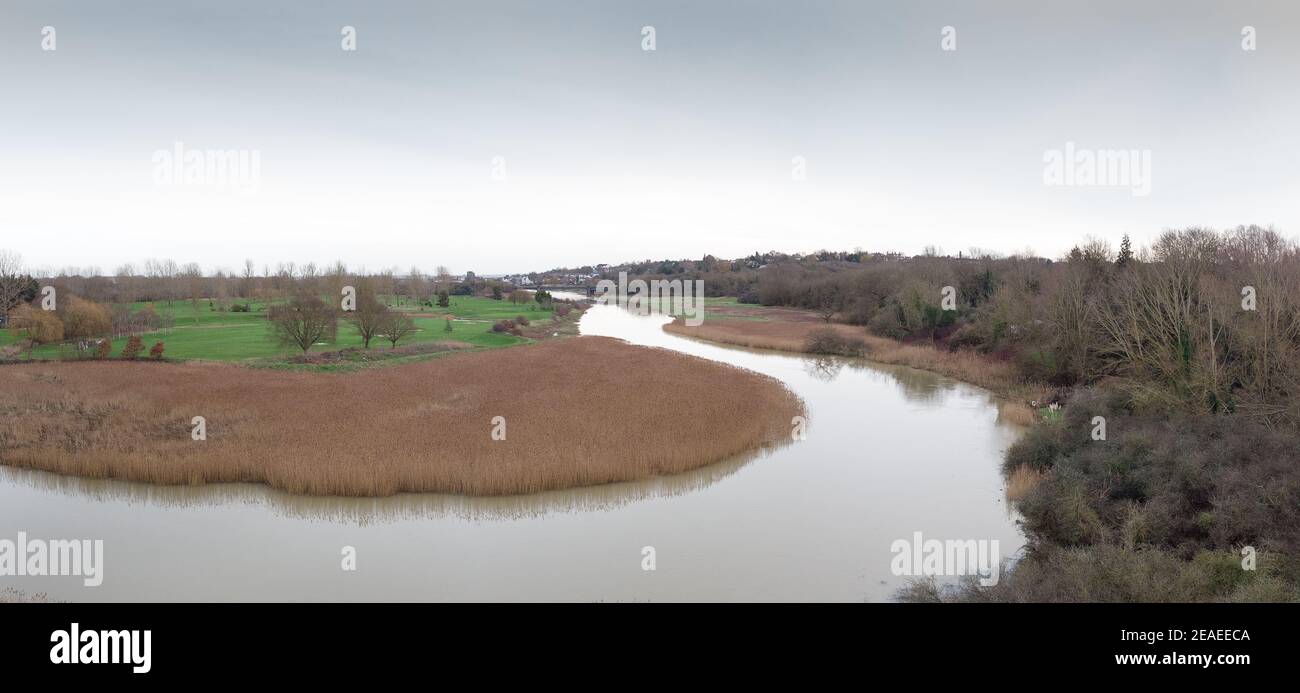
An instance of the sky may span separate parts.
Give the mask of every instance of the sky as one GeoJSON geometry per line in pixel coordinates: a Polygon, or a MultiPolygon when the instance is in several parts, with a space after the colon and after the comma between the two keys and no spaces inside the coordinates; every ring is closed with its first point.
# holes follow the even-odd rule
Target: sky
{"type": "Polygon", "coordinates": [[[0,4],[0,248],[20,253],[32,268],[140,266],[145,258],[169,258],[214,269],[341,260],[354,269],[446,267],[488,274],[653,258],[739,257],[757,251],[981,249],[1058,256],[1088,236],[1145,243],[1166,227],[1272,225],[1288,237],[1300,233],[1300,2],[1177,2],[683,1],[425,2],[384,0],[275,3],[240,0],[103,2],[4,0],[0,4]],[[1086,160],[1133,151],[1131,178],[1048,175],[1054,156],[1074,173],[1086,160]],[[236,178],[203,167],[225,151],[242,152],[248,164],[236,178]]]}

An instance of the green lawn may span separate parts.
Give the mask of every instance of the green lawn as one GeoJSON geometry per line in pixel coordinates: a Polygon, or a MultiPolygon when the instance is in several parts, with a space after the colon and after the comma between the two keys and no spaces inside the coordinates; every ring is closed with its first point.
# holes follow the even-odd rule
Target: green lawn
{"type": "MultiPolygon", "coordinates": [[[[154,309],[161,314],[171,314],[175,322],[171,330],[143,334],[144,356],[156,341],[164,342],[166,358],[235,361],[291,356],[301,352],[295,347],[281,347],[272,335],[265,317],[265,304],[254,303],[250,313],[211,310],[207,301],[200,302],[197,311],[191,302],[176,301],[170,306],[164,302],[153,303],[154,309]]],[[[510,335],[490,332],[494,321],[523,314],[530,319],[549,320],[552,313],[534,307],[513,305],[508,302],[476,297],[452,297],[450,309],[404,306],[400,310],[427,313],[442,313],[447,309],[455,316],[452,333],[445,332],[445,320],[434,317],[413,317],[418,331],[400,342],[399,346],[438,340],[458,341],[480,347],[507,346],[527,341],[510,335]]],[[[350,324],[341,319],[335,343],[315,346],[313,352],[361,346],[361,341],[350,324]]],[[[47,345],[36,348],[33,352],[35,358],[55,358],[75,351],[69,345],[47,345]]],[[[9,331],[0,331],[0,346],[20,341],[9,331]]],[[[128,339],[124,337],[113,340],[112,356],[117,357],[128,339]]],[[[388,342],[376,337],[371,343],[371,349],[387,349],[388,342]]],[[[132,305],[133,311],[145,305],[139,303],[132,305]]]]}
{"type": "MultiPolygon", "coordinates": [[[[420,308],[419,312],[438,312],[449,311],[458,319],[495,321],[505,319],[512,319],[521,314],[531,321],[535,319],[550,319],[550,312],[542,309],[534,300],[524,304],[511,304],[508,299],[496,300],[482,297],[460,296],[451,296],[449,308],[427,307],[420,308]]],[[[408,305],[401,309],[411,309],[408,305]]]]}

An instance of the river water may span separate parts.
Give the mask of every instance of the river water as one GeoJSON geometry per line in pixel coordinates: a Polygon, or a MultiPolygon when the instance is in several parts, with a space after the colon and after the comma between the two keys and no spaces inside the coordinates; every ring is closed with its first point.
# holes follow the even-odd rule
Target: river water
{"type": "Polygon", "coordinates": [[[68,601],[381,601],[652,601],[739,600],[883,601],[906,580],[891,571],[891,543],[898,539],[998,540],[1003,557],[1024,543],[1004,500],[998,463],[1020,429],[999,420],[997,401],[980,389],[925,372],[846,359],[824,359],[717,346],[663,333],[664,317],[634,315],[615,307],[595,306],[583,317],[580,330],[730,363],[778,378],[805,401],[807,411],[806,439],[749,458],[729,460],[692,473],[648,481],[518,497],[484,499],[411,493],[384,499],[310,498],[246,484],[170,487],[78,479],[0,467],[0,539],[103,539],[103,583],[86,588],[79,577],[0,576],[0,586],[68,601]],[[355,548],[356,570],[340,568],[344,546],[355,548]],[[654,570],[645,570],[644,547],[653,547],[654,570]]]}

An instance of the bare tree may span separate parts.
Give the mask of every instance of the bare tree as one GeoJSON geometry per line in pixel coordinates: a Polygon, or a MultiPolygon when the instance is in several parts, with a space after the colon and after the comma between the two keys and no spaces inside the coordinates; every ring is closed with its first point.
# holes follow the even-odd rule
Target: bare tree
{"type": "Polygon", "coordinates": [[[191,300],[196,324],[198,321],[200,300],[203,296],[204,278],[201,267],[196,263],[190,263],[185,266],[181,272],[181,277],[185,283],[186,291],[191,300]]]}
{"type": "Polygon", "coordinates": [[[380,333],[388,324],[391,318],[390,309],[377,299],[374,293],[372,285],[368,280],[359,280],[357,287],[358,293],[354,310],[348,313],[347,318],[362,339],[364,347],[368,349],[372,339],[380,333]]]}
{"type": "Polygon", "coordinates": [[[315,295],[300,292],[286,303],[269,307],[267,313],[273,332],[278,338],[281,344],[294,346],[302,350],[304,356],[316,342],[333,341],[337,328],[337,312],[334,307],[315,295]]]}
{"type": "Polygon", "coordinates": [[[825,282],[816,288],[814,295],[815,311],[825,322],[829,323],[835,315],[842,310],[844,302],[843,295],[835,284],[829,282],[825,282]]]}
{"type": "Polygon", "coordinates": [[[384,316],[380,330],[378,334],[391,343],[395,349],[399,341],[414,333],[417,329],[414,323],[409,316],[395,311],[387,311],[384,316]]]}
{"type": "Polygon", "coordinates": [[[246,258],[239,285],[239,296],[246,300],[253,298],[255,291],[256,274],[253,261],[246,258]]]}
{"type": "Polygon", "coordinates": [[[425,293],[425,279],[418,267],[412,266],[409,272],[406,283],[406,292],[416,305],[420,304],[425,293]]]}
{"type": "Polygon", "coordinates": [[[117,300],[122,303],[132,303],[136,300],[137,292],[137,284],[134,267],[130,263],[126,263],[117,268],[116,273],[117,300]]]}
{"type": "Polygon", "coordinates": [[[29,278],[21,274],[22,270],[22,260],[19,254],[5,250],[0,250],[0,317],[6,316],[20,301],[29,283],[29,278]]]}

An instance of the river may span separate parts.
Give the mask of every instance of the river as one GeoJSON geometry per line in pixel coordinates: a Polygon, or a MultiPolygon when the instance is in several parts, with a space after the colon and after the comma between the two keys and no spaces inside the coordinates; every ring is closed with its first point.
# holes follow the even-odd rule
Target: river
{"type": "Polygon", "coordinates": [[[610,336],[738,365],[779,379],[806,402],[807,438],[764,453],[668,478],[520,497],[484,498],[412,493],[384,499],[311,498],[247,484],[171,487],[79,479],[0,466],[0,538],[104,539],[103,583],[86,588],[79,577],[0,576],[0,586],[70,601],[696,601],[883,601],[905,580],[891,572],[891,542],[921,533],[927,539],[998,540],[1004,557],[1024,543],[1004,499],[999,460],[1020,430],[999,420],[995,398],[983,390],[929,373],[854,360],[817,358],[718,346],[663,333],[663,317],[634,315],[614,307],[595,306],[582,318],[581,333],[610,336]],[[355,548],[356,570],[340,569],[344,546],[355,548]],[[654,547],[654,570],[644,570],[643,548],[654,547]]]}

